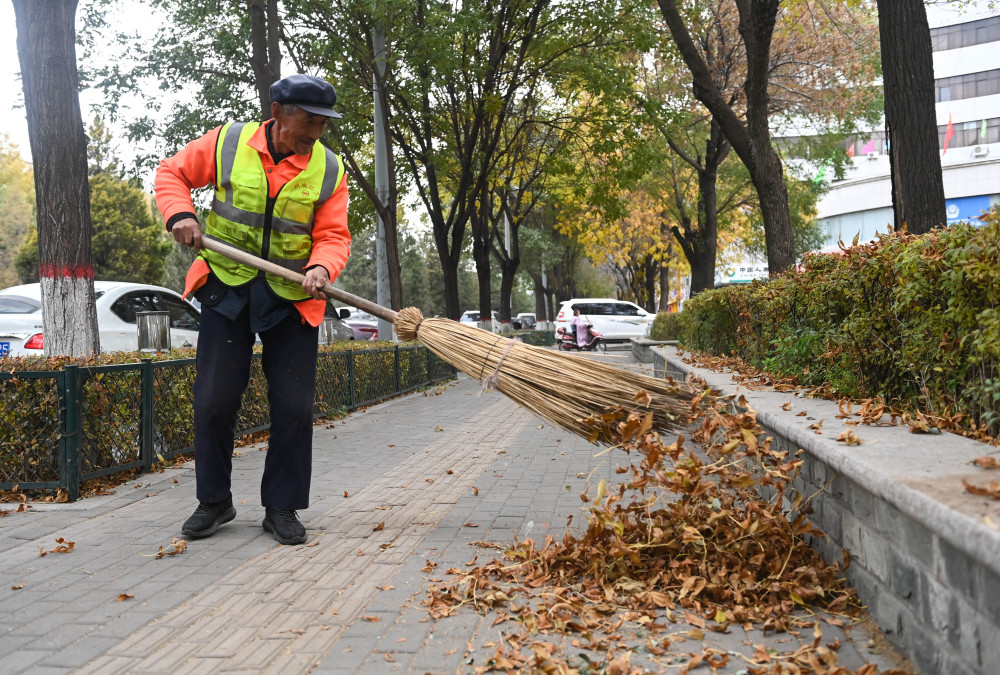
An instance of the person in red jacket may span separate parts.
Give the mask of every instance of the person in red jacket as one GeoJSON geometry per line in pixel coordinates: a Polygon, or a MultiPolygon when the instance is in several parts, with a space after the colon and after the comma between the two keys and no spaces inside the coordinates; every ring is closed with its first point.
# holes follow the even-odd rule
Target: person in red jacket
{"type": "Polygon", "coordinates": [[[333,108],[337,99],[334,87],[319,77],[298,74],[276,81],[270,88],[272,118],[260,124],[235,122],[213,129],[158,165],[155,182],[156,203],[175,241],[201,251],[188,271],[184,295],[194,294],[202,306],[194,388],[195,459],[198,507],[181,528],[184,536],[205,538],[236,517],[231,490],[232,453],[237,412],[249,378],[252,349],[258,335],[262,343],[262,368],[267,379],[270,414],[270,438],[261,485],[261,501],[266,510],[262,526],[281,544],[302,544],[307,537],[296,511],[308,508],[312,458],[312,428],[318,336],[327,300],[320,290],[342,272],[351,250],[347,219],[347,189],[343,161],[318,141],[330,119],[341,117],[333,108]],[[215,238],[305,275],[300,286],[238,263],[202,248],[203,237],[215,238]],[[191,191],[208,185],[216,188],[211,211],[203,227],[195,215],[191,191]]]}

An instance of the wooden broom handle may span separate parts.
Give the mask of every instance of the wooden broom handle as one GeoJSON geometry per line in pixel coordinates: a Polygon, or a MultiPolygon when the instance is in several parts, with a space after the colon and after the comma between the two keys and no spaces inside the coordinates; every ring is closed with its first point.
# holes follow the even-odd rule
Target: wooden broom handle
{"type": "MultiPolygon", "coordinates": [[[[202,243],[204,248],[236,261],[280,277],[288,281],[300,284],[306,279],[304,275],[285,268],[272,262],[265,260],[218,240],[203,236],[202,243]]],[[[327,296],[367,312],[390,322],[394,322],[397,312],[335,287],[328,282],[322,290],[327,296]]]]}

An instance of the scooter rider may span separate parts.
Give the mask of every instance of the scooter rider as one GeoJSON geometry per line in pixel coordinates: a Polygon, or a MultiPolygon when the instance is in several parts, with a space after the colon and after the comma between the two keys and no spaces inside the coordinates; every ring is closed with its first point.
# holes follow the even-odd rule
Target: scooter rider
{"type": "Polygon", "coordinates": [[[573,316],[569,323],[574,327],[578,347],[583,348],[587,345],[589,338],[588,334],[591,323],[580,315],[580,310],[574,307],[573,316]]]}

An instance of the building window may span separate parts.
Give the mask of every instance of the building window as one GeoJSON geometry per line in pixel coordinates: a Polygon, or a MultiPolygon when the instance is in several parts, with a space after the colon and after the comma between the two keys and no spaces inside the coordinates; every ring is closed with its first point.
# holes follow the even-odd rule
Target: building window
{"type": "Polygon", "coordinates": [[[932,48],[935,52],[1000,41],[1000,16],[960,24],[931,29],[932,48]]]}
{"type": "Polygon", "coordinates": [[[945,102],[996,94],[1000,93],[1000,69],[937,79],[935,82],[936,102],[945,102]]]}
{"type": "MultiPolygon", "coordinates": [[[[959,147],[966,147],[983,144],[1000,142],[1000,118],[992,118],[985,121],[985,134],[983,120],[953,124],[954,135],[948,144],[949,149],[959,147]]],[[[943,149],[947,126],[943,125],[938,127],[939,141],[939,148],[943,149]]]]}

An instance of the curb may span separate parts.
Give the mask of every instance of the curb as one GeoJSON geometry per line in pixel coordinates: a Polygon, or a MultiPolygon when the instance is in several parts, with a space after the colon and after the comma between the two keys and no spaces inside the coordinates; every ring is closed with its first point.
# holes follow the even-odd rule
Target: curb
{"type": "Polygon", "coordinates": [[[793,486],[811,505],[810,519],[824,534],[809,541],[828,561],[844,563],[849,558],[846,575],[887,637],[925,673],[987,675],[995,672],[1000,660],[1000,529],[1000,502],[966,493],[961,480],[983,485],[993,476],[970,463],[983,455],[1000,456],[998,448],[953,434],[911,434],[906,426],[844,426],[837,402],[803,397],[765,387],[751,389],[733,381],[732,375],[686,365],[672,346],[650,346],[657,375],[697,376],[726,395],[740,394],[756,412],[761,427],[774,438],[775,447],[793,453],[802,448],[805,461],[793,486]],[[850,447],[835,440],[843,429],[853,429],[863,444],[850,447]]]}

